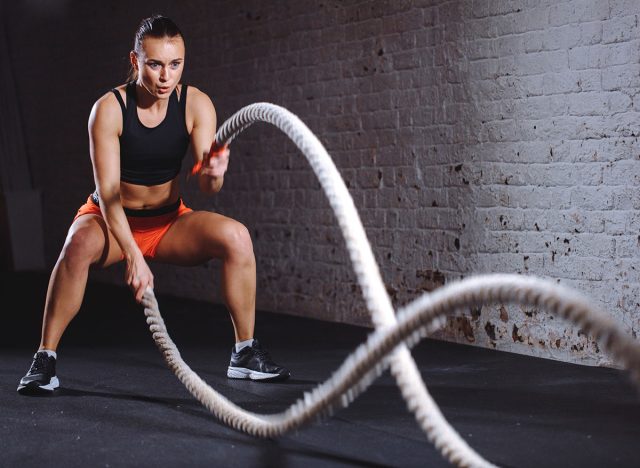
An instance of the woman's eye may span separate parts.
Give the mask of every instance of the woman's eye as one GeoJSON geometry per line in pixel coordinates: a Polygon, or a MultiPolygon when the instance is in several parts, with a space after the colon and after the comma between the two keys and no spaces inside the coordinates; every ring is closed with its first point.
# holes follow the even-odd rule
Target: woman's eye
{"type": "Polygon", "coordinates": [[[152,64],[148,64],[150,68],[155,69],[157,69],[159,66],[159,64],[155,63],[150,63],[152,64]]]}
{"type": "Polygon", "coordinates": [[[174,70],[175,69],[179,68],[180,64],[179,62],[175,62],[171,64],[171,66],[174,70]]]}

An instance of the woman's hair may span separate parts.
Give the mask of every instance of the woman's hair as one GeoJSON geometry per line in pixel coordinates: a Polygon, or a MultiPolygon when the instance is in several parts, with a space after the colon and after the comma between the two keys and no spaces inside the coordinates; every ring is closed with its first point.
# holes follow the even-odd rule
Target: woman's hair
{"type": "MultiPolygon", "coordinates": [[[[140,23],[136,32],[134,42],[133,51],[138,55],[142,50],[142,42],[146,37],[163,38],[169,38],[180,37],[184,40],[184,36],[176,24],[170,19],[159,14],[155,14],[150,17],[143,19],[140,23]]],[[[135,68],[131,65],[127,81],[136,81],[138,77],[135,68]]]]}

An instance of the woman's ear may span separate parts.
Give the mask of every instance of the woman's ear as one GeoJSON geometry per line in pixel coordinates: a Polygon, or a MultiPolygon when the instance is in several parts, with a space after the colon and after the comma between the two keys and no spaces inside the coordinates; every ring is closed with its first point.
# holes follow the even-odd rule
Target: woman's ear
{"type": "Polygon", "coordinates": [[[138,58],[136,53],[133,49],[131,52],[130,50],[130,62],[134,70],[139,71],[138,60],[138,58]]]}

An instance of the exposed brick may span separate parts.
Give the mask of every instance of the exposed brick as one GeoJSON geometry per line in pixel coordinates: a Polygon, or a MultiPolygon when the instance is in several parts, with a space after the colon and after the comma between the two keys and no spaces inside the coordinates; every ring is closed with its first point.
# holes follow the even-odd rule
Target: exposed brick
{"type": "MultiPolygon", "coordinates": [[[[247,3],[195,1],[167,8],[187,35],[188,60],[184,80],[212,96],[220,124],[249,102],[267,101],[282,105],[300,117],[327,148],[354,199],[386,284],[394,292],[394,303],[410,301],[426,287],[418,272],[430,271],[447,281],[482,272],[524,273],[549,278],[588,294],[617,320],[638,324],[640,273],[634,267],[640,259],[640,150],[638,120],[640,35],[637,0],[498,1],[494,0],[361,2],[277,2],[267,6],[254,0],[247,3]]],[[[34,184],[43,188],[47,257],[53,265],[74,212],[94,187],[85,126],[94,100],[125,78],[129,48],[137,20],[148,14],[149,1],[135,2],[124,13],[116,1],[88,5],[78,3],[62,20],[25,2],[6,6],[9,43],[34,184]],[[91,65],[79,72],[74,57],[82,53],[91,65]],[[47,79],[47,90],[42,87],[42,69],[56,69],[47,79]],[[67,93],[50,93],[51,89],[74,89],[72,100],[67,93]],[[109,28],[98,27],[95,17],[109,22],[109,28]]],[[[257,123],[233,142],[231,163],[223,192],[212,198],[198,193],[192,180],[181,175],[183,196],[193,207],[215,211],[245,223],[252,233],[258,264],[258,308],[371,326],[328,200],[304,156],[277,128],[257,123]]],[[[495,327],[493,342],[479,325],[476,345],[577,362],[609,364],[588,345],[579,354],[570,347],[584,338],[544,313],[531,317],[517,307],[508,307],[509,323],[495,327]],[[517,324],[522,342],[512,340],[512,324],[517,324]],[[545,349],[528,341],[548,343],[545,349]]],[[[154,266],[157,288],[177,294],[220,302],[211,282],[221,273],[218,261],[201,268],[182,269],[154,266]]],[[[121,282],[121,267],[95,273],[101,280],[121,282]]],[[[499,306],[483,308],[483,319],[502,324],[499,306]]],[[[460,341],[467,339],[449,325],[438,337],[460,341]]]]}
{"type": "Polygon", "coordinates": [[[626,11],[629,16],[618,17],[612,18],[606,21],[602,22],[603,33],[602,34],[602,41],[606,44],[614,42],[624,42],[632,39],[636,39],[640,37],[639,19],[640,13],[640,9],[626,11]]]}

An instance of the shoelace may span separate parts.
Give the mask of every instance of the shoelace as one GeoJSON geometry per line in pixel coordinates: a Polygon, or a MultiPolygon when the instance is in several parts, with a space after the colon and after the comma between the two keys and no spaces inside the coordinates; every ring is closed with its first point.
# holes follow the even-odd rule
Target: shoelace
{"type": "Polygon", "coordinates": [[[266,362],[271,364],[273,363],[270,356],[267,351],[259,347],[252,347],[252,350],[253,348],[255,354],[260,357],[266,362]]]}
{"type": "Polygon", "coordinates": [[[38,353],[35,358],[29,371],[29,374],[35,374],[43,372],[46,370],[46,365],[48,360],[48,356],[42,353],[38,353]]]}

